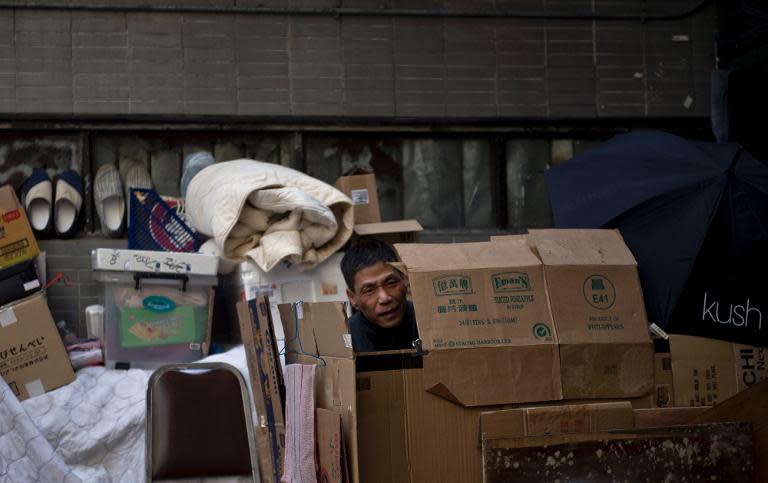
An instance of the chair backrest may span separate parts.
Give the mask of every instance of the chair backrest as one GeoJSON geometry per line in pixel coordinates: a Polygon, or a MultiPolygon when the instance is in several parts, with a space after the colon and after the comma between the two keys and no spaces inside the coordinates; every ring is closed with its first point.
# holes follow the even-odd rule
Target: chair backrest
{"type": "Polygon", "coordinates": [[[244,475],[251,475],[254,481],[259,482],[258,466],[249,395],[242,374],[234,367],[225,363],[168,364],[156,370],[150,377],[147,390],[146,471],[147,480],[244,475]]]}

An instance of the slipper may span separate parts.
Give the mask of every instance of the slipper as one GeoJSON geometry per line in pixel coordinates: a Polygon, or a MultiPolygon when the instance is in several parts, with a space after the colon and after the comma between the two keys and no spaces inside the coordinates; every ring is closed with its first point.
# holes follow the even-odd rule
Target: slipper
{"type": "Polygon", "coordinates": [[[153,185],[150,174],[145,166],[140,163],[132,163],[123,173],[123,178],[125,190],[125,199],[130,201],[130,189],[152,189],[153,185]]]}
{"type": "Polygon", "coordinates": [[[80,175],[75,171],[71,169],[67,169],[59,174],[55,186],[54,217],[54,227],[57,237],[62,238],[71,238],[77,233],[79,225],[78,223],[83,203],[83,184],[80,175]]]}
{"type": "Polygon", "coordinates": [[[183,161],[182,176],[180,183],[180,189],[181,197],[185,198],[186,191],[189,184],[194,176],[206,167],[214,164],[214,159],[210,152],[204,151],[198,151],[187,156],[183,161]]]}
{"type": "Polygon", "coordinates": [[[99,219],[101,223],[102,232],[106,235],[112,237],[120,237],[125,227],[125,215],[126,209],[123,194],[122,184],[119,171],[114,164],[109,163],[101,166],[96,173],[94,180],[94,202],[99,219]]]}
{"type": "Polygon", "coordinates": [[[51,235],[53,216],[52,215],[53,185],[50,178],[44,169],[36,168],[33,171],[31,176],[27,179],[22,188],[22,202],[33,230],[36,237],[45,238],[51,235]]]}

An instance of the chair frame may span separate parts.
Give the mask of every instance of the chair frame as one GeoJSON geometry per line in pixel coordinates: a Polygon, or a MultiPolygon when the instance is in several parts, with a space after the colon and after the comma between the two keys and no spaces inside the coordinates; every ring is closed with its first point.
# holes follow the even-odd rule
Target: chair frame
{"type": "Polygon", "coordinates": [[[252,476],[254,483],[261,483],[259,471],[258,455],[255,437],[250,398],[244,377],[238,369],[230,364],[222,362],[209,362],[205,363],[189,363],[169,364],[160,367],[153,372],[148,381],[146,397],[145,463],[146,473],[146,482],[154,481],[152,475],[153,466],[152,447],[152,426],[153,416],[152,412],[153,394],[153,386],[160,377],[167,372],[174,371],[201,370],[225,370],[235,375],[239,383],[245,418],[251,464],[252,476]]]}

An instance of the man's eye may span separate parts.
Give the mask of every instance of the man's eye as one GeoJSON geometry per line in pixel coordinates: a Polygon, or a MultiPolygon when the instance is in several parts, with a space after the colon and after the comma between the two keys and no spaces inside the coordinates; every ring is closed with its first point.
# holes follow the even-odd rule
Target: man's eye
{"type": "Polygon", "coordinates": [[[369,295],[373,293],[374,291],[372,287],[366,287],[362,289],[361,292],[364,295],[369,295]]]}
{"type": "Polygon", "coordinates": [[[395,279],[390,279],[386,281],[385,284],[388,287],[393,287],[399,284],[399,280],[395,279]]]}

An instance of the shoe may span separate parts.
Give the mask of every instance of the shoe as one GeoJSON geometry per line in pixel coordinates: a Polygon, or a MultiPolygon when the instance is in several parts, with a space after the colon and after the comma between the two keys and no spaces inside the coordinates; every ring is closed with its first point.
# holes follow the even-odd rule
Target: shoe
{"type": "Polygon", "coordinates": [[[22,202],[36,238],[45,238],[49,237],[52,231],[52,223],[53,219],[52,212],[53,190],[53,185],[50,178],[44,169],[36,168],[25,182],[22,188],[22,202]]]}
{"type": "Polygon", "coordinates": [[[116,238],[121,236],[125,227],[125,219],[126,209],[125,200],[123,194],[123,188],[118,169],[113,164],[109,163],[101,166],[98,170],[94,178],[94,202],[99,219],[101,223],[102,232],[107,236],[116,238]]]}
{"type": "Polygon", "coordinates": [[[195,175],[206,167],[214,164],[214,159],[211,153],[206,151],[198,151],[187,156],[183,161],[182,174],[180,185],[180,193],[182,198],[185,198],[187,188],[192,179],[195,175]]]}
{"type": "Polygon", "coordinates": [[[78,232],[81,209],[83,204],[83,184],[80,175],[75,171],[71,169],[67,169],[58,175],[55,186],[54,216],[53,214],[55,234],[60,238],[71,238],[78,232]]]}
{"type": "Polygon", "coordinates": [[[132,201],[131,190],[134,189],[152,189],[153,186],[151,178],[145,166],[138,162],[132,161],[128,161],[127,166],[121,166],[121,171],[123,175],[123,179],[125,190],[125,195],[126,205],[129,215],[127,224],[130,225],[131,199],[132,201]]]}
{"type": "Polygon", "coordinates": [[[129,199],[130,189],[153,189],[153,184],[151,178],[146,168],[140,164],[135,164],[125,172],[124,182],[126,193],[126,199],[129,199]]]}

